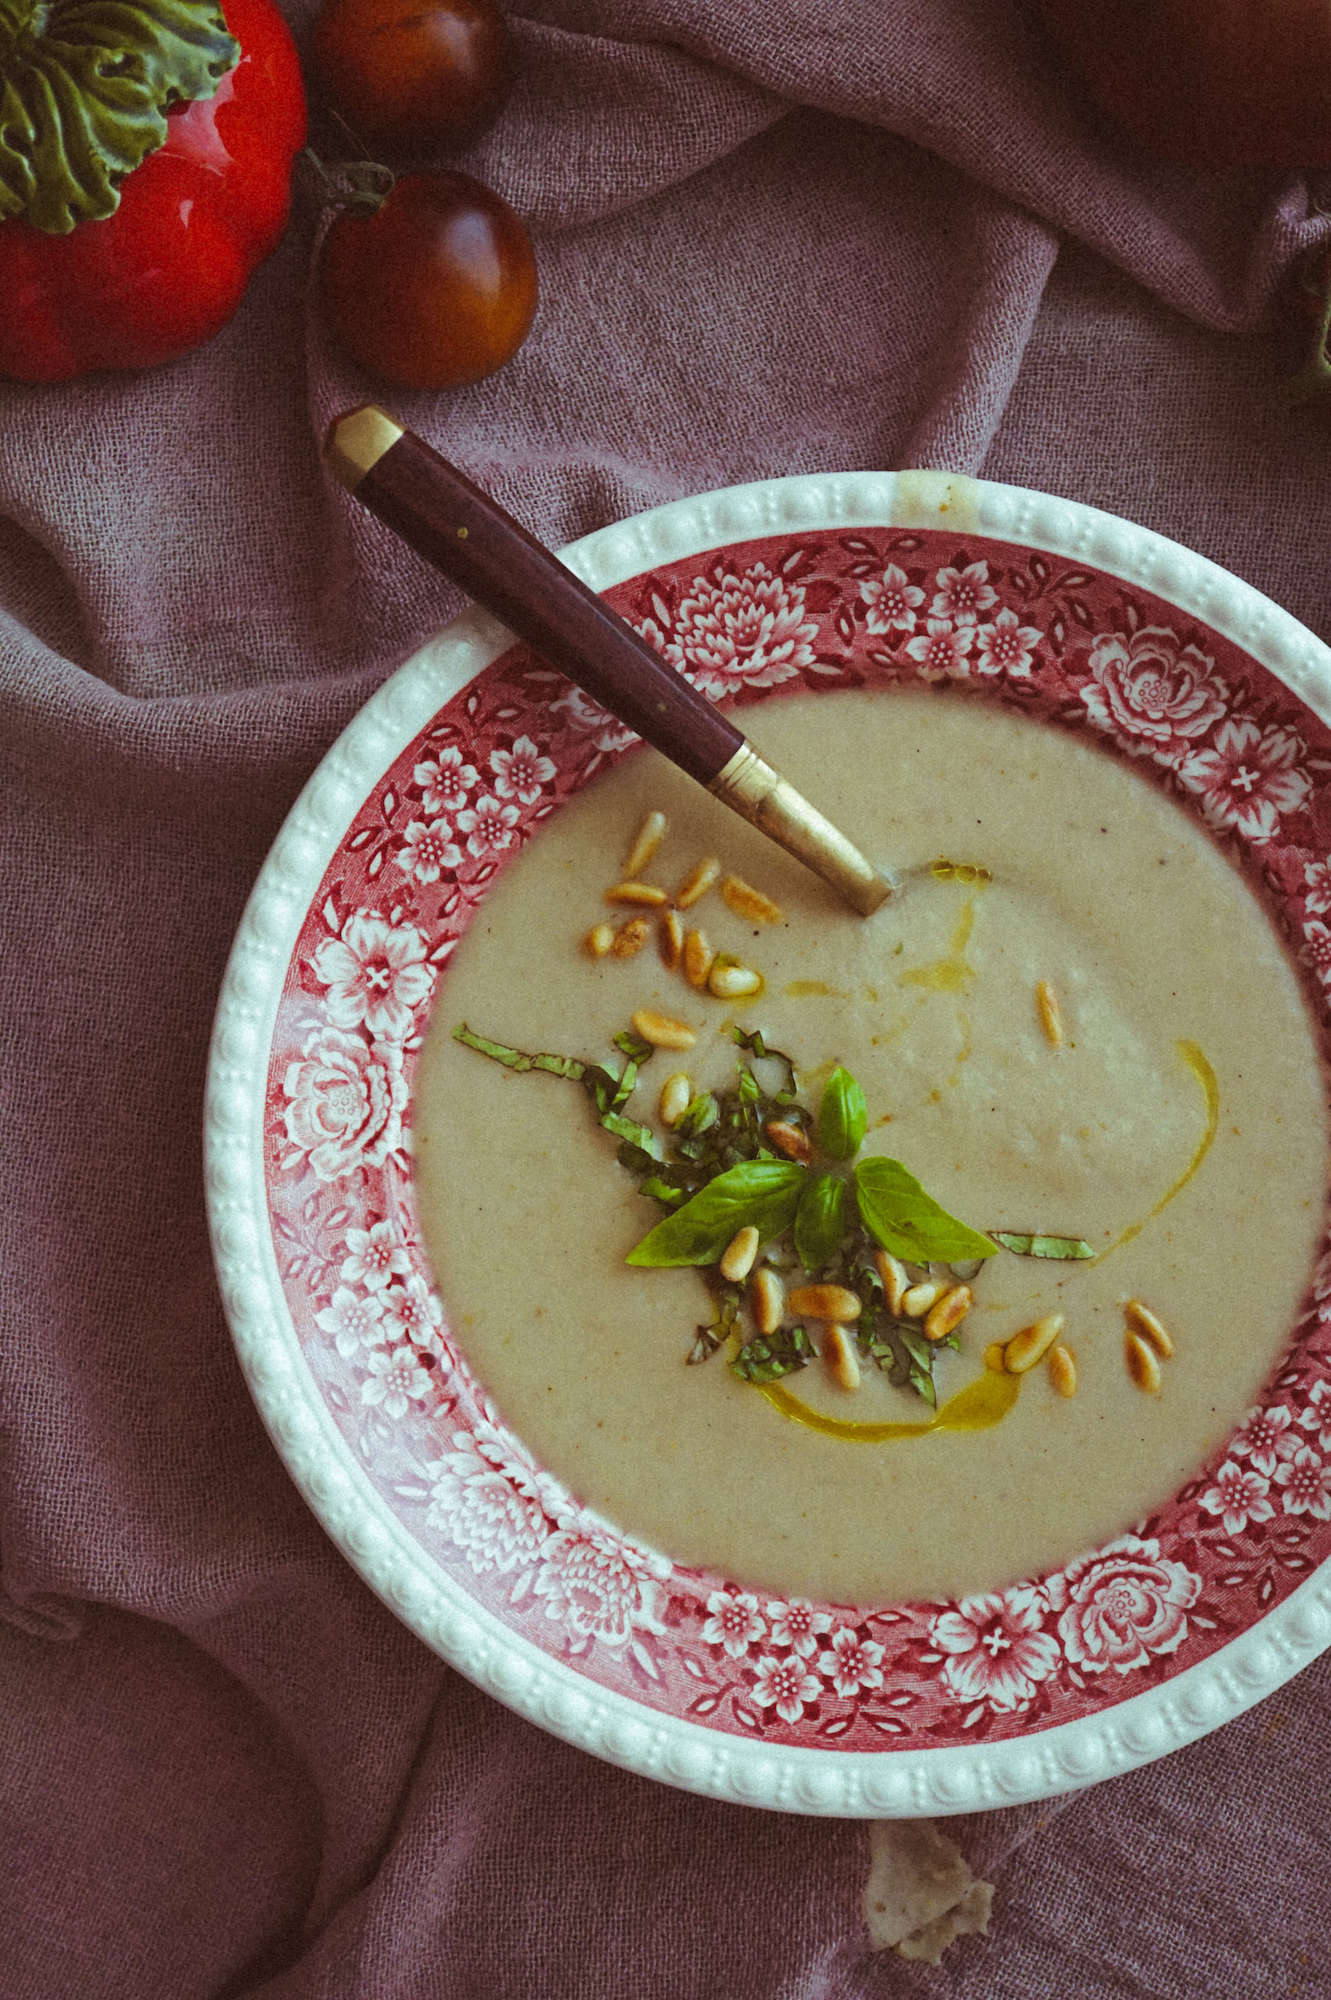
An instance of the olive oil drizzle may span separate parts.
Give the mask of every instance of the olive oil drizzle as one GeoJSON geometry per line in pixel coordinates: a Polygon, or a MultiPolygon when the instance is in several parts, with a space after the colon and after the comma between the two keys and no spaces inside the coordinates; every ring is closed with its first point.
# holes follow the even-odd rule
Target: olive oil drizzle
{"type": "Polygon", "coordinates": [[[1214,1141],[1218,1128],[1220,1105],[1219,1085],[1215,1072],[1200,1046],[1190,1040],[1180,1040],[1176,1045],[1181,1058],[1197,1079],[1202,1089],[1206,1111],[1206,1121],[1202,1135],[1188,1165],[1143,1218],[1128,1225],[1093,1262],[1099,1263],[1119,1248],[1136,1238],[1188,1184],[1200,1168],[1214,1141]]]}
{"type": "Polygon", "coordinates": [[[1015,1407],[1020,1391],[1022,1376],[987,1370],[951,1397],[927,1423],[859,1422],[828,1416],[809,1407],[780,1383],[754,1384],[781,1416],[819,1433],[849,1442],[872,1444],[924,1437],[936,1432],[971,1432],[994,1427],[1015,1407]]]}

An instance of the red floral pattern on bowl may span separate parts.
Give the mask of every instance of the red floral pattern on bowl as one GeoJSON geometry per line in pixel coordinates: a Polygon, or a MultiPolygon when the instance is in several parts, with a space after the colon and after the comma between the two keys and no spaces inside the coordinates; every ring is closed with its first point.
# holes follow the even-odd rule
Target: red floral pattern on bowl
{"type": "MultiPolygon", "coordinates": [[[[412,1204],[409,1088],[426,1018],[454,949],[499,871],[566,798],[630,748],[627,731],[516,646],[451,698],[395,760],[350,822],[306,914],[281,993],[268,1062],[264,1171],[279,1279],[304,1362],[351,1461],[433,1562],[500,1621],[602,1688],[715,1731],[845,1751],[992,1741],[1083,1718],[1206,1658],[1288,1596],[1331,1552],[1331,1258],[1325,1257],[1264,1400],[1209,1465],[1137,1529],[1047,1575],[957,1602],[866,1605],[787,1603],[671,1562],[588,1512],[510,1436],[459,1353],[421,1252],[412,1204]]],[[[882,528],[768,536],[656,567],[606,593],[673,666],[715,698],[747,702],[797,691],[935,683],[938,699],[993,700],[1071,731],[1095,731],[1207,824],[1247,871],[1304,968],[1322,1020],[1331,978],[1331,733],[1283,683],[1234,643],[1144,589],[1054,555],[968,533],[882,528]]]]}

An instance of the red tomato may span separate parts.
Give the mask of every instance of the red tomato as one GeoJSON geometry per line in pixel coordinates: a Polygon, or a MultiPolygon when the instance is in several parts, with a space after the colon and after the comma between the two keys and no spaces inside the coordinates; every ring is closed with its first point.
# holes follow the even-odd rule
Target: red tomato
{"type": "Polygon", "coordinates": [[[495,371],[518,350],[530,329],[537,302],[537,272],[531,241],[523,222],[499,196],[479,182],[459,173],[420,173],[399,178],[380,207],[368,216],[345,210],[332,222],[321,253],[319,281],[324,307],[339,338],[360,366],[394,386],[440,390],[476,381],[495,371]]]}
{"type": "Polygon", "coordinates": [[[329,101],[355,135],[368,142],[410,148],[456,144],[472,137],[496,115],[512,79],[506,18],[490,0],[329,0],[314,29],[312,52],[329,101]]]}
{"type": "Polygon", "coordinates": [[[213,336],[236,311],[253,269],[274,247],[287,221],[291,163],[305,136],[305,102],[298,60],[283,19],[269,0],[226,0],[227,19],[242,55],[211,98],[196,100],[169,114],[165,142],[125,178],[115,212],[103,220],[85,220],[64,235],[47,234],[16,218],[0,222],[0,374],[30,381],[54,381],[98,369],[148,366],[179,355],[213,336]]]}
{"type": "Polygon", "coordinates": [[[1148,149],[1168,159],[1202,167],[1318,168],[1331,165],[1331,0],[1037,0],[1044,21],[1099,106],[1148,149]]]}

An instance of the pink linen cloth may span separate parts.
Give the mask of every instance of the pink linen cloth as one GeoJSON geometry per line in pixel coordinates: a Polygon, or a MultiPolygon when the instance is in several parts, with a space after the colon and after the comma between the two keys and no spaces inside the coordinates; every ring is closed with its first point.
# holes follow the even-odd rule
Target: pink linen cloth
{"type": "MultiPolygon", "coordinates": [[[[172,367],[39,390],[0,384],[0,835],[8,934],[0,965],[0,1562],[0,2000],[527,2000],[658,1994],[777,2000],[908,1994],[1135,1996],[1331,1994],[1325,1767],[1331,1666],[1319,1662],[1258,1710],[1161,1764],[1079,1796],[951,1827],[999,1891],[990,1938],[961,1940],[937,1971],[869,1953],[858,1907],[868,1848],[861,1826],[763,1814],[679,1794],[601,1765],[517,1720],[440,1663],[368,1593],[307,1514],[257,1420],[232,1354],[208,1255],[200,1170],[200,1106],[210,1019],[231,936],[259,865],[302,781],[365,695],[459,607],[459,597],[327,482],[317,446],[329,417],[376,392],[329,345],[309,296],[314,222],[300,216],[224,334],[172,367]]],[[[464,161],[532,219],[544,291],[533,337],[502,374],[460,394],[385,399],[553,545],[659,500],[772,473],[921,463],[1036,486],[1122,512],[1228,565],[1331,639],[1331,497],[1325,428],[1280,402],[1270,321],[1293,258],[1328,234],[1309,189],[1293,176],[1196,177],[1146,161],[1098,120],[1011,0],[530,0],[513,16],[525,66],[503,119],[464,161]]]]}

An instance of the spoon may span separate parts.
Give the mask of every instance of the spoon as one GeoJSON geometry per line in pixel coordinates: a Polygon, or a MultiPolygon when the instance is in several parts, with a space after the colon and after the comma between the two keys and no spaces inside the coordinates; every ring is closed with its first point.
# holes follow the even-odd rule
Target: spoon
{"type": "Polygon", "coordinates": [[[420,438],[376,405],[365,405],[334,421],[325,442],[325,458],[337,480],[403,539],[644,740],[834,888],[860,915],[868,916],[892,895],[892,886],[850,842],[756,751],[730,719],[663,661],[633,629],[498,505],[420,438]]]}

